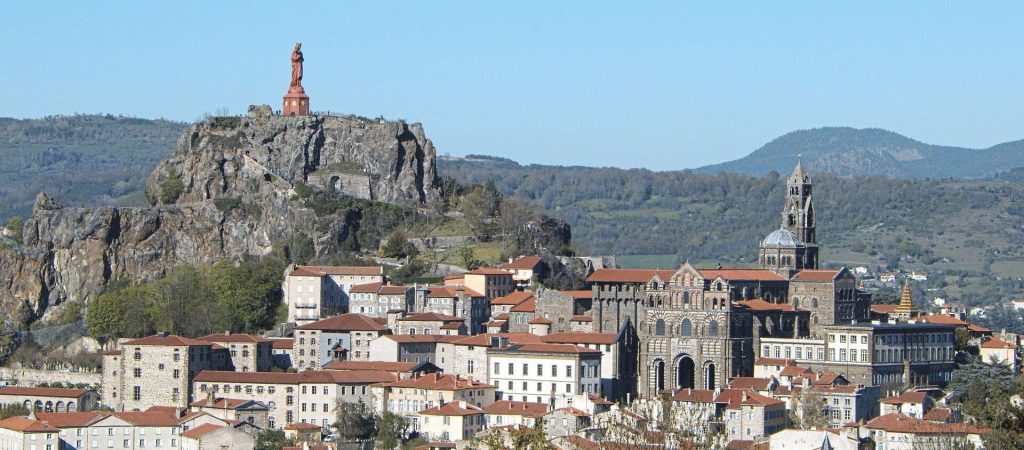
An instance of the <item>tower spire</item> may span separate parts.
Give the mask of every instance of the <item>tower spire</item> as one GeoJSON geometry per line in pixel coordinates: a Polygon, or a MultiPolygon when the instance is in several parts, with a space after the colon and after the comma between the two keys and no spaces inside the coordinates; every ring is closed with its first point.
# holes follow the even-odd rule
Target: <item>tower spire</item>
{"type": "Polygon", "coordinates": [[[899,303],[894,312],[898,314],[903,314],[910,315],[917,310],[914,306],[910,284],[909,280],[907,280],[904,285],[899,303]]]}

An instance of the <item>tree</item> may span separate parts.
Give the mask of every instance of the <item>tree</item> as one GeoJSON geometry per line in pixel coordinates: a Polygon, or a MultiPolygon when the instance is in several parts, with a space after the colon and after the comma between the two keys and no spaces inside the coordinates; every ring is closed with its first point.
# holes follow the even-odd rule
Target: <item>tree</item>
{"type": "Polygon", "coordinates": [[[11,238],[16,242],[20,244],[22,243],[23,235],[23,220],[18,216],[11,216],[6,225],[6,228],[10,234],[11,238]]]}
{"type": "Polygon", "coordinates": [[[216,301],[216,310],[220,312],[217,330],[224,329],[240,332],[257,332],[274,326],[276,308],[281,302],[281,285],[284,262],[268,259],[260,261],[247,260],[236,264],[230,261],[220,261],[210,269],[208,278],[211,292],[216,301]]]}
{"type": "Polygon", "coordinates": [[[141,337],[152,333],[155,327],[151,319],[150,310],[153,294],[147,286],[127,286],[121,288],[107,291],[94,300],[87,310],[86,318],[87,328],[90,335],[96,338],[102,338],[141,337]]]}
{"type": "Polygon", "coordinates": [[[294,444],[288,440],[282,430],[275,430],[267,429],[259,432],[256,436],[254,448],[257,450],[280,450],[284,447],[294,444]]]}
{"type": "Polygon", "coordinates": [[[458,249],[458,253],[461,264],[468,270],[474,270],[480,267],[484,263],[476,258],[474,250],[470,247],[462,247],[458,249]]]}
{"type": "Polygon", "coordinates": [[[159,199],[161,203],[168,204],[174,203],[184,191],[184,185],[180,179],[179,175],[176,172],[171,174],[160,183],[160,188],[159,199]]]}
{"type": "Polygon", "coordinates": [[[147,284],[153,294],[153,305],[150,313],[157,330],[189,336],[198,336],[211,329],[211,315],[214,311],[209,306],[212,297],[205,272],[194,266],[183,264],[173,268],[163,278],[147,284]]]}
{"type": "Polygon", "coordinates": [[[552,450],[555,448],[548,440],[544,428],[544,420],[538,419],[533,428],[521,428],[512,433],[512,448],[515,450],[552,450]]]}
{"type": "Polygon", "coordinates": [[[378,447],[389,450],[393,450],[400,445],[408,433],[409,424],[408,420],[401,416],[385,411],[378,422],[376,439],[378,447]]]}
{"type": "Polygon", "coordinates": [[[501,202],[501,196],[493,182],[489,181],[483,186],[478,186],[465,196],[461,203],[461,209],[469,225],[476,236],[482,240],[489,240],[495,231],[494,220],[501,202]]]}
{"type": "Polygon", "coordinates": [[[798,426],[803,429],[824,429],[827,424],[827,406],[824,397],[819,393],[809,388],[804,388],[797,397],[799,414],[793,414],[790,418],[794,425],[798,426]]]}
{"type": "Polygon", "coordinates": [[[25,416],[30,413],[22,404],[18,403],[12,403],[0,405],[0,420],[8,418],[14,416],[25,416]]]}
{"type": "Polygon", "coordinates": [[[339,402],[337,408],[337,420],[333,425],[339,435],[349,440],[360,439],[368,439],[376,434],[376,421],[372,410],[364,403],[360,401],[356,403],[348,402],[339,402]]]}
{"type": "Polygon", "coordinates": [[[409,242],[404,232],[399,229],[395,229],[389,236],[382,248],[380,253],[382,257],[391,258],[397,258],[408,257],[413,258],[418,254],[418,250],[413,244],[409,242]]]}

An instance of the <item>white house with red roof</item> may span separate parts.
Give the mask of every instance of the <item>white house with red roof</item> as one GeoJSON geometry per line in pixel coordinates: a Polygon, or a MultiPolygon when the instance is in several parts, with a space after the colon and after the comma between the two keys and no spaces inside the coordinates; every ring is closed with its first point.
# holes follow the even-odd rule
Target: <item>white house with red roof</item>
{"type": "Polygon", "coordinates": [[[512,273],[512,278],[516,288],[520,290],[529,288],[534,282],[542,269],[542,259],[538,256],[522,256],[515,259],[510,258],[508,263],[499,266],[498,268],[512,273]]]}
{"type": "Polygon", "coordinates": [[[557,404],[557,398],[573,399],[577,397],[591,395],[601,395],[601,351],[572,344],[538,343],[524,343],[488,349],[488,366],[490,382],[495,385],[500,399],[557,404]]]}
{"type": "Polygon", "coordinates": [[[385,281],[383,266],[310,266],[294,265],[289,267],[282,288],[289,310],[288,321],[301,325],[326,317],[348,311],[349,301],[349,294],[353,286],[385,281]]]}
{"type": "Polygon", "coordinates": [[[359,360],[369,360],[370,342],[390,332],[387,326],[376,319],[362,314],[349,313],[337,315],[296,327],[293,331],[294,336],[292,358],[295,367],[299,370],[316,370],[331,361],[348,359],[359,360]]]}
{"type": "Polygon", "coordinates": [[[430,407],[418,412],[415,416],[412,429],[428,440],[446,441],[450,442],[473,439],[477,433],[483,430],[486,424],[484,410],[477,406],[461,401],[453,401],[440,406],[430,407]]]}
{"type": "Polygon", "coordinates": [[[988,363],[1007,364],[1015,373],[1020,372],[1021,366],[1021,356],[1019,350],[1020,339],[1018,335],[1003,332],[998,336],[994,336],[983,341],[979,346],[979,356],[983,362],[988,363]]]}

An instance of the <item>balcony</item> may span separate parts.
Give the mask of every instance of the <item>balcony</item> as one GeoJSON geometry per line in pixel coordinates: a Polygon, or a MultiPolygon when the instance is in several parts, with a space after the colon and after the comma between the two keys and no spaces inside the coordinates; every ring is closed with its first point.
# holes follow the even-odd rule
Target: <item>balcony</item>
{"type": "Polygon", "coordinates": [[[295,308],[318,308],[319,306],[317,303],[313,302],[296,302],[295,304],[295,308]]]}

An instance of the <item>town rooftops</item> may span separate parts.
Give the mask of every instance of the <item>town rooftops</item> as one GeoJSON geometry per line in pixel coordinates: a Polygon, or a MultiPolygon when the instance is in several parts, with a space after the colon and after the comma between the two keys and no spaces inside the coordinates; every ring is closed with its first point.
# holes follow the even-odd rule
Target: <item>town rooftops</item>
{"type": "Polygon", "coordinates": [[[927,421],[938,422],[949,422],[952,415],[952,411],[948,408],[943,408],[938,407],[934,408],[931,408],[928,412],[924,414],[923,419],[927,421]]]}
{"type": "Polygon", "coordinates": [[[513,275],[509,271],[495,268],[480,268],[465,272],[464,275],[475,275],[498,276],[509,276],[513,275]]]}
{"type": "Polygon", "coordinates": [[[430,287],[426,297],[431,298],[454,298],[463,295],[470,297],[483,297],[483,295],[473,290],[461,285],[448,285],[444,286],[434,286],[430,287]]]}
{"type": "Polygon", "coordinates": [[[348,313],[334,316],[314,322],[297,327],[296,330],[346,331],[385,331],[389,329],[369,316],[356,313],[348,313]]]}
{"type": "Polygon", "coordinates": [[[332,384],[370,384],[395,380],[395,375],[385,371],[375,371],[369,370],[347,371],[330,370],[306,371],[298,373],[272,372],[243,372],[202,370],[193,381],[203,383],[236,383],[259,384],[294,384],[309,383],[332,384]]]}
{"type": "Polygon", "coordinates": [[[783,405],[783,401],[762,395],[750,389],[733,389],[722,389],[721,393],[714,400],[715,403],[724,403],[728,409],[736,409],[742,406],[764,406],[783,405]]]}
{"type": "Polygon", "coordinates": [[[534,297],[535,293],[531,291],[513,291],[507,295],[495,298],[490,301],[491,306],[502,305],[509,305],[514,306],[534,297]]]}
{"type": "Polygon", "coordinates": [[[85,411],[83,412],[65,412],[59,413],[35,412],[36,419],[56,428],[79,428],[88,426],[108,416],[110,413],[98,411],[85,411]]]}
{"type": "Polygon", "coordinates": [[[785,278],[773,271],[765,269],[724,268],[726,269],[699,269],[699,271],[705,279],[713,279],[721,277],[723,279],[731,281],[785,281],[785,278]]]}
{"type": "Polygon", "coordinates": [[[270,340],[261,337],[243,333],[234,333],[226,332],[224,333],[219,333],[211,334],[198,338],[198,340],[211,342],[240,343],[253,343],[270,342],[270,340]]]}
{"type": "MultiPolygon", "coordinates": [[[[980,344],[980,348],[987,349],[1016,349],[1017,345],[1013,343],[1005,341],[996,337],[991,337],[993,338],[988,339],[980,344]]],[[[0,393],[2,393],[2,389],[0,389],[0,393]]]]}
{"type": "Polygon", "coordinates": [[[179,424],[179,417],[175,416],[173,412],[169,413],[163,411],[154,410],[150,411],[141,411],[119,412],[113,413],[113,416],[137,426],[162,426],[173,427],[179,424]]]}
{"type": "Polygon", "coordinates": [[[383,266],[304,266],[296,265],[294,269],[289,273],[289,276],[313,276],[318,277],[327,275],[346,276],[383,276],[383,266]]]}
{"type": "Polygon", "coordinates": [[[543,417],[548,411],[548,405],[543,403],[503,400],[499,400],[484,408],[484,412],[491,415],[517,415],[527,417],[543,417]]]}
{"type": "Polygon", "coordinates": [[[375,283],[370,283],[355,285],[351,287],[349,291],[351,294],[358,293],[377,293],[383,284],[382,282],[373,282],[375,283]]]}
{"type": "Polygon", "coordinates": [[[465,320],[459,317],[451,316],[434,312],[426,312],[424,313],[415,313],[399,319],[399,321],[432,321],[455,322],[462,322],[465,320]]]}
{"type": "Polygon", "coordinates": [[[294,338],[275,338],[271,340],[272,349],[277,350],[289,350],[293,348],[294,344],[294,338]]]}
{"type": "Polygon", "coordinates": [[[57,398],[77,398],[85,395],[88,391],[84,389],[47,388],[41,387],[12,386],[0,387],[0,395],[25,396],[50,397],[57,398]]]}
{"type": "Polygon", "coordinates": [[[744,300],[733,302],[737,305],[753,311],[785,312],[808,311],[803,309],[797,308],[790,304],[786,303],[773,303],[760,299],[752,299],[750,300],[744,300]]]}
{"type": "Polygon", "coordinates": [[[543,353],[566,354],[595,354],[600,355],[602,351],[571,344],[537,343],[525,343],[523,344],[514,344],[504,348],[498,349],[491,348],[487,351],[491,352],[524,353],[543,353]]]}
{"type": "Polygon", "coordinates": [[[907,391],[898,396],[887,397],[880,400],[881,402],[887,404],[894,404],[913,403],[915,404],[924,403],[927,397],[927,393],[922,391],[907,391]]]}
{"type": "Polygon", "coordinates": [[[893,313],[898,306],[897,304],[871,304],[870,307],[871,312],[878,314],[888,314],[893,313]]]}
{"type": "Polygon", "coordinates": [[[915,418],[898,413],[890,413],[870,420],[864,425],[870,429],[879,429],[891,433],[926,434],[986,434],[992,431],[988,428],[961,423],[938,423],[915,418]]]}
{"type": "Polygon", "coordinates": [[[520,312],[529,313],[536,312],[536,301],[534,297],[532,297],[514,306],[509,312],[520,312]]]}
{"type": "Polygon", "coordinates": [[[159,333],[138,339],[123,342],[121,346],[212,346],[211,342],[188,338],[176,335],[172,335],[165,333],[159,333]]]}
{"type": "Polygon", "coordinates": [[[428,389],[433,390],[460,390],[490,388],[494,388],[494,386],[454,374],[448,374],[432,373],[417,376],[403,380],[391,381],[382,384],[388,387],[428,389]]]}
{"type": "Polygon", "coordinates": [[[616,343],[618,335],[614,333],[578,332],[561,332],[554,333],[541,337],[542,341],[549,343],[574,344],[593,344],[612,345],[616,343]]]}
{"type": "Polygon", "coordinates": [[[453,416],[465,416],[470,415],[483,414],[484,410],[478,407],[463,401],[453,401],[438,407],[433,407],[420,411],[419,414],[424,415],[453,416]]]}
{"type": "Polygon", "coordinates": [[[715,391],[711,390],[707,390],[686,388],[687,389],[680,389],[673,395],[672,400],[677,401],[699,403],[710,403],[714,402],[715,396],[715,391]]]}
{"type": "Polygon", "coordinates": [[[500,269],[513,270],[532,270],[541,262],[541,258],[538,256],[522,256],[506,264],[499,266],[500,269]]]}
{"type": "Polygon", "coordinates": [[[0,428],[23,432],[58,432],[60,430],[41,421],[26,417],[14,416],[1,420],[0,421],[0,428]]]}
{"type": "Polygon", "coordinates": [[[543,342],[541,337],[530,333],[483,333],[469,336],[462,336],[451,343],[455,345],[470,346],[490,346],[493,339],[501,340],[506,339],[510,344],[533,343],[543,342]]]}
{"type": "Polygon", "coordinates": [[[780,366],[784,367],[787,366],[796,365],[796,360],[790,359],[777,358],[759,357],[754,363],[755,365],[770,366],[780,366]]]}
{"type": "Polygon", "coordinates": [[[219,430],[225,427],[210,423],[206,423],[198,426],[182,433],[182,436],[194,439],[198,439],[208,434],[219,430]]]}
{"type": "Polygon", "coordinates": [[[554,323],[551,320],[546,318],[542,316],[537,316],[529,321],[528,324],[537,325],[550,325],[554,323]]]}

